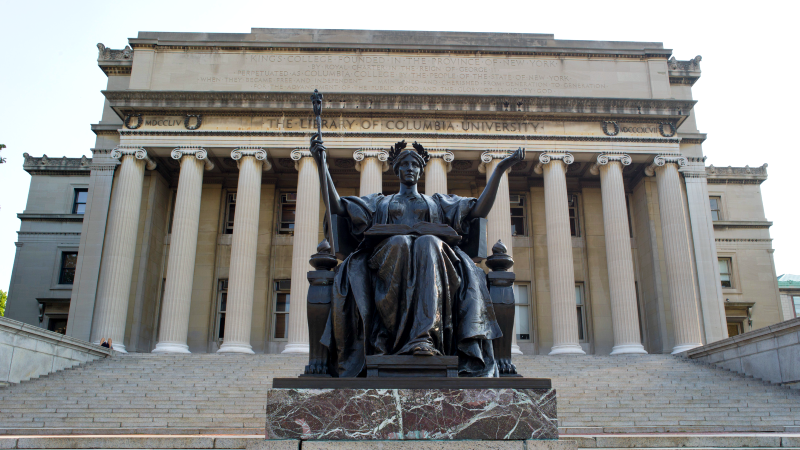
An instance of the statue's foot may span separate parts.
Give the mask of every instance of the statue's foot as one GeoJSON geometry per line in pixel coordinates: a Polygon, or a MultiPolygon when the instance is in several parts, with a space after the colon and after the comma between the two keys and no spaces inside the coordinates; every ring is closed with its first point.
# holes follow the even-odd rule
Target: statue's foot
{"type": "Polygon", "coordinates": [[[434,345],[427,343],[421,343],[414,347],[411,353],[416,356],[435,356],[442,354],[432,346],[434,345]]]}

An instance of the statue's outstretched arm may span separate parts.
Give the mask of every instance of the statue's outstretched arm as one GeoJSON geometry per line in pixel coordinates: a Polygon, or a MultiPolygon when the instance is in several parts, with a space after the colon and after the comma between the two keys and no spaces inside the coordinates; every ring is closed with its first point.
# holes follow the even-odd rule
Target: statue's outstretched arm
{"type": "Polygon", "coordinates": [[[468,215],[466,219],[485,218],[491,210],[494,204],[501,179],[504,173],[508,170],[515,164],[520,161],[524,160],[525,156],[525,150],[520,148],[509,156],[500,161],[495,168],[489,179],[485,188],[479,197],[476,203],[468,215]]]}
{"type": "Polygon", "coordinates": [[[311,139],[310,151],[317,164],[321,187],[326,182],[328,189],[330,209],[331,214],[341,215],[345,213],[345,207],[336,189],[326,164],[322,160],[322,155],[326,150],[323,143],[315,132],[311,139]]]}

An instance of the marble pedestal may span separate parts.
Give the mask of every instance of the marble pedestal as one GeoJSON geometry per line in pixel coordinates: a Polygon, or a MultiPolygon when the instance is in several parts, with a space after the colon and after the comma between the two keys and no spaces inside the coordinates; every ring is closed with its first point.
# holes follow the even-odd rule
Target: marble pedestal
{"type": "Polygon", "coordinates": [[[317,389],[311,388],[274,388],[269,390],[267,397],[266,439],[331,440],[507,440],[558,439],[555,389],[498,388],[468,389],[454,388],[385,389],[365,386],[362,388],[317,389]]]}

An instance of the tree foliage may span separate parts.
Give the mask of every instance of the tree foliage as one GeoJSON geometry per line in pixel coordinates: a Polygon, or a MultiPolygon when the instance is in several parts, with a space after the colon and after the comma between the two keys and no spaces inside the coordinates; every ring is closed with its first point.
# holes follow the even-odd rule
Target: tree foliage
{"type": "Polygon", "coordinates": [[[0,290],[0,317],[3,317],[4,315],[6,304],[7,297],[7,293],[4,291],[0,290]]]}

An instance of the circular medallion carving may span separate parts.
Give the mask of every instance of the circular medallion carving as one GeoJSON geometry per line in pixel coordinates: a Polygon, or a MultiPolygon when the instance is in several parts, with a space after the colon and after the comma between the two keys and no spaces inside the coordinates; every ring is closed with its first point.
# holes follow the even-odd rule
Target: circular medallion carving
{"type": "Polygon", "coordinates": [[[472,161],[468,160],[457,160],[452,162],[452,165],[455,170],[468,170],[472,168],[472,161]]]}
{"type": "Polygon", "coordinates": [[[677,131],[677,130],[674,124],[670,122],[660,122],[659,125],[659,133],[664,137],[674,137],[677,131]],[[669,133],[665,132],[665,126],[669,128],[669,133]]]}
{"type": "Polygon", "coordinates": [[[194,130],[199,129],[202,123],[202,115],[191,115],[187,114],[184,121],[184,125],[187,130],[194,130]],[[196,124],[192,126],[191,124],[190,126],[190,121],[191,117],[196,119],[196,124]]]}
{"type": "Polygon", "coordinates": [[[124,124],[126,128],[131,129],[137,129],[141,127],[143,123],[142,114],[129,114],[125,116],[124,120],[124,124]],[[135,126],[131,126],[130,122],[133,117],[137,118],[136,124],[135,126]]]}
{"type": "Polygon", "coordinates": [[[609,136],[615,136],[619,133],[620,129],[620,128],[616,121],[603,121],[602,124],[603,133],[609,136]],[[613,131],[609,131],[609,126],[610,124],[613,129],[613,131]]]}

